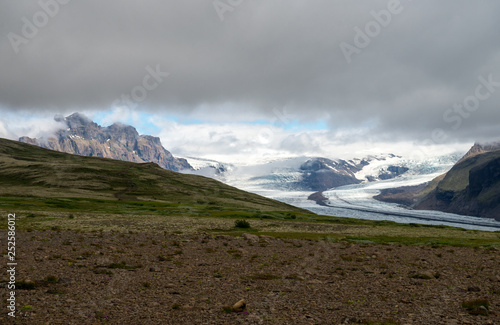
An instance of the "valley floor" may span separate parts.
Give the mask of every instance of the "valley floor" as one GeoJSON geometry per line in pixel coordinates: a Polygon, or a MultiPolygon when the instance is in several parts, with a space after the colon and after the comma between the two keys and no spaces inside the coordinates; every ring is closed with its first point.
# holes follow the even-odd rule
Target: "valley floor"
{"type": "MultiPolygon", "coordinates": [[[[461,247],[315,241],[298,239],[281,239],[255,235],[233,236],[205,233],[139,232],[47,230],[22,231],[17,234],[18,259],[18,278],[27,289],[17,289],[17,324],[298,324],[500,324],[500,253],[497,247],[461,247]],[[462,302],[485,298],[489,304],[489,315],[472,315],[462,306],[462,302]],[[231,312],[226,306],[231,306],[243,298],[248,305],[244,312],[231,312]]],[[[0,317],[0,324],[10,324],[3,295],[0,317]]],[[[8,280],[5,272],[0,278],[3,288],[8,280]]]]}

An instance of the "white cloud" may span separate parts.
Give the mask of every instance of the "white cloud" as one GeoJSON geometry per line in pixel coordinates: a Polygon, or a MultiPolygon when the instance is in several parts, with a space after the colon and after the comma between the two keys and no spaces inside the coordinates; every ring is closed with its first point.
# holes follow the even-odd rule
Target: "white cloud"
{"type": "Polygon", "coordinates": [[[0,111],[2,115],[0,123],[0,135],[3,137],[16,140],[20,137],[25,136],[38,139],[47,138],[54,135],[56,131],[64,127],[63,123],[55,122],[53,113],[36,115],[30,114],[17,114],[0,111]]]}
{"type": "MultiPolygon", "coordinates": [[[[465,142],[452,144],[429,146],[418,142],[393,139],[382,141],[370,137],[371,126],[352,128],[340,128],[334,131],[326,130],[309,130],[297,128],[284,129],[278,125],[266,124],[254,124],[247,122],[232,123],[208,122],[193,124],[178,122],[161,115],[152,115],[147,118],[138,111],[116,109],[104,112],[102,120],[110,124],[117,121],[127,122],[150,123],[157,130],[148,134],[160,137],[164,147],[177,156],[206,158],[228,163],[250,164],[288,157],[317,156],[331,158],[349,159],[389,153],[421,159],[456,152],[464,152],[473,144],[465,142]]],[[[16,140],[21,136],[41,138],[51,136],[64,125],[54,121],[52,114],[41,115],[16,114],[4,112],[0,121],[0,136],[16,140]]]]}
{"type": "Polygon", "coordinates": [[[2,121],[0,121],[0,137],[3,138],[12,139],[12,135],[7,130],[2,121]]]}
{"type": "MultiPolygon", "coordinates": [[[[60,114],[64,110],[107,110],[121,94],[129,94],[147,80],[148,66],[162,70],[155,77],[171,74],[156,87],[150,81],[151,90],[143,101],[137,102],[137,108],[153,114],[189,114],[192,119],[220,123],[274,119],[273,109],[286,107],[301,124],[330,115],[325,123],[332,128],[348,125],[359,127],[370,121],[377,121],[369,136],[411,140],[428,138],[433,130],[440,128],[449,133],[449,139],[459,138],[464,141],[495,137],[500,124],[500,93],[499,89],[456,130],[443,117],[444,112],[473,93],[479,76],[493,75],[495,81],[500,80],[500,48],[498,38],[500,1],[481,3],[463,0],[423,1],[402,1],[403,13],[393,16],[390,24],[382,29],[359,54],[354,55],[350,64],[346,60],[339,45],[345,42],[352,44],[358,36],[355,28],[363,29],[374,20],[373,13],[387,9],[388,0],[362,1],[287,0],[248,1],[231,11],[222,23],[211,1],[175,1],[89,0],[75,1],[61,9],[46,27],[16,53],[7,37],[0,38],[0,104],[12,111],[23,109],[38,113],[44,108],[60,114]]],[[[0,5],[0,35],[22,32],[22,17],[32,17],[40,8],[35,1],[31,6],[22,1],[2,1],[0,5]]],[[[135,119],[133,110],[117,110],[107,121],[112,122],[123,114],[135,119]]]]}
{"type": "Polygon", "coordinates": [[[472,143],[462,143],[441,145],[423,146],[416,142],[408,141],[372,141],[368,136],[359,141],[359,135],[368,133],[370,129],[345,129],[334,132],[323,130],[289,131],[276,126],[262,125],[254,125],[246,123],[223,123],[185,124],[156,118],[155,124],[162,129],[157,135],[161,138],[163,145],[175,155],[187,157],[197,157],[216,160],[229,163],[254,163],[287,157],[316,156],[349,159],[389,153],[421,159],[458,152],[464,152],[470,147],[472,143]]]}

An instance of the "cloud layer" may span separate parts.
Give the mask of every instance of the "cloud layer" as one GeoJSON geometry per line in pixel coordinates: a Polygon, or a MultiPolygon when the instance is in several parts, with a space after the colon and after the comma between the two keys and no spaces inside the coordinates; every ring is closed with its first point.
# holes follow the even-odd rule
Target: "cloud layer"
{"type": "MultiPolygon", "coordinates": [[[[465,0],[423,1],[396,0],[355,2],[335,0],[285,1],[270,0],[214,1],[199,0],[191,1],[83,1],[42,0],[41,2],[5,1],[0,4],[0,105],[3,111],[26,111],[68,113],[78,110],[107,110],[114,104],[158,114],[208,117],[212,121],[276,119],[273,108],[285,109],[303,123],[324,118],[333,132],[348,128],[363,128],[362,136],[380,140],[411,140],[441,142],[480,140],[497,137],[500,121],[500,85],[492,84],[489,98],[468,110],[452,108],[455,103],[472,103],[480,77],[500,82],[500,43],[498,39],[500,2],[477,3],[465,0]],[[346,58],[346,44],[355,50],[346,58]]],[[[294,144],[307,142],[303,137],[290,140],[294,144]]],[[[346,141],[359,141],[348,137],[346,141]]]]}

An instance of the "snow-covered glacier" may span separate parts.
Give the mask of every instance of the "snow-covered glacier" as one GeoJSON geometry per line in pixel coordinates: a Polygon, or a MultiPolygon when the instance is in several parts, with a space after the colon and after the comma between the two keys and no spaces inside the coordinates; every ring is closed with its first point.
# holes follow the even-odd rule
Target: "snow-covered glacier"
{"type": "Polygon", "coordinates": [[[206,171],[207,166],[220,172],[209,175],[232,186],[309,210],[318,214],[374,220],[388,220],[404,223],[417,223],[454,226],[471,229],[495,231],[500,230],[500,222],[490,219],[458,215],[434,211],[412,210],[397,204],[381,202],[373,198],[383,189],[417,185],[429,182],[438,176],[446,172],[461,158],[463,154],[458,153],[449,155],[432,157],[422,161],[408,160],[403,157],[394,155],[384,155],[368,157],[346,161],[324,159],[327,161],[326,168],[333,169],[340,173],[352,173],[360,182],[323,191],[323,195],[328,199],[327,206],[321,206],[307,198],[315,191],[304,189],[304,176],[309,172],[303,168],[313,160],[318,158],[300,157],[274,160],[257,164],[229,165],[208,161],[203,163],[195,162],[200,169],[206,171]],[[394,178],[384,180],[379,177],[389,171],[391,166],[404,167],[408,171],[394,178]]]}

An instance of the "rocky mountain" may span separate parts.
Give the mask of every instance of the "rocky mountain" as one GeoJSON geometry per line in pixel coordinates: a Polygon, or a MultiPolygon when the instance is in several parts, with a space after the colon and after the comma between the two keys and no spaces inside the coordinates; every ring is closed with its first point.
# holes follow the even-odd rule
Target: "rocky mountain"
{"type": "Polygon", "coordinates": [[[317,191],[322,191],[341,186],[361,183],[361,181],[356,178],[355,173],[360,171],[367,162],[363,160],[360,164],[357,164],[352,161],[338,160],[333,160],[325,158],[315,158],[307,161],[300,166],[300,170],[303,174],[302,180],[300,182],[301,187],[308,190],[317,191]]]}
{"type": "Polygon", "coordinates": [[[147,135],[140,135],[134,127],[117,123],[107,127],[101,127],[82,114],[75,113],[67,117],[57,116],[56,121],[60,122],[66,127],[56,132],[54,136],[47,139],[35,139],[27,137],[21,137],[19,141],[62,152],[83,156],[100,157],[139,163],[150,162],[156,163],[163,168],[174,171],[189,170],[193,169],[186,160],[181,158],[176,158],[167,150],[163,147],[159,138],[147,135]]]}
{"type": "Polygon", "coordinates": [[[475,156],[479,154],[500,150],[500,142],[492,142],[494,143],[489,143],[483,144],[479,143],[475,143],[472,147],[464,156],[460,161],[460,162],[467,159],[468,158],[475,156]]]}
{"type": "Polygon", "coordinates": [[[415,206],[416,209],[425,210],[437,210],[446,212],[490,218],[494,218],[500,221],[500,150],[481,152],[488,149],[476,143],[473,148],[449,172],[432,182],[424,191],[429,192],[415,206]]]}

